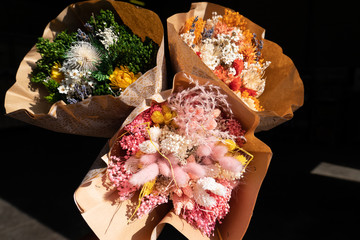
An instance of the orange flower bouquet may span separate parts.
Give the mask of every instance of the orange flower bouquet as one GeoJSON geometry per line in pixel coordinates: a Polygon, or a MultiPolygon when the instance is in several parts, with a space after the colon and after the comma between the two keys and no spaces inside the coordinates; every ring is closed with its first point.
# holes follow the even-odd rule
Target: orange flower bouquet
{"type": "Polygon", "coordinates": [[[227,8],[211,3],[201,2],[203,3],[193,3],[189,12],[176,14],[167,19],[167,23],[170,55],[173,67],[176,71],[183,71],[222,82],[227,85],[238,98],[259,115],[261,119],[257,131],[269,129],[293,117],[293,112],[303,104],[303,85],[295,66],[289,58],[283,54],[281,48],[273,42],[264,39],[264,29],[249,20],[239,13],[227,8]]]}

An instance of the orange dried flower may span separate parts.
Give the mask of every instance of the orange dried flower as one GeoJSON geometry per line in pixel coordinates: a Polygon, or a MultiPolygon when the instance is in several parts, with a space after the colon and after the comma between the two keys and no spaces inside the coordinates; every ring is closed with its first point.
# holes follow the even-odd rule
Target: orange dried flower
{"type": "Polygon", "coordinates": [[[260,104],[259,98],[258,100],[256,97],[250,95],[249,92],[245,91],[242,91],[241,93],[241,97],[244,98],[248,98],[252,100],[254,104],[256,110],[259,111],[264,111],[264,109],[260,104]]]}
{"type": "Polygon", "coordinates": [[[254,46],[250,43],[245,43],[239,46],[239,53],[241,53],[244,57],[244,61],[247,62],[248,62],[248,64],[254,63],[256,60],[256,52],[254,46]]]}
{"type": "Polygon", "coordinates": [[[225,9],[225,13],[222,18],[221,20],[229,27],[239,27],[242,29],[244,29],[246,24],[246,21],[242,15],[237,12],[235,12],[229,9],[225,9]]]}
{"type": "Polygon", "coordinates": [[[194,36],[195,34],[194,42],[192,43],[197,44],[201,39],[202,35],[201,35],[205,26],[205,23],[203,19],[199,17],[198,16],[195,20],[195,16],[191,18],[187,19],[183,28],[181,31],[181,33],[189,32],[192,29],[194,29],[194,36]]]}

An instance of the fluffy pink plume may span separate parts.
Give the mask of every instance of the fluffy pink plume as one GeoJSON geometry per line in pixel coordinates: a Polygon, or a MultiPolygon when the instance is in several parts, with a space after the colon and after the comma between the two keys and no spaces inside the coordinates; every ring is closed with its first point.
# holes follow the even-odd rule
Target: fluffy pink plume
{"type": "Polygon", "coordinates": [[[157,164],[155,163],[149,164],[151,165],[146,166],[136,173],[132,175],[129,181],[132,185],[139,186],[143,185],[143,184],[156,178],[159,173],[159,169],[157,164]]]}
{"type": "Polygon", "coordinates": [[[191,177],[192,178],[196,179],[197,178],[201,178],[205,176],[206,172],[204,168],[199,164],[194,162],[190,162],[189,164],[188,162],[186,166],[184,166],[185,173],[186,171],[191,177]]]}
{"type": "Polygon", "coordinates": [[[196,152],[198,156],[203,157],[210,156],[210,155],[212,151],[211,147],[207,145],[200,145],[197,150],[197,152],[196,152]]]}
{"type": "Polygon", "coordinates": [[[158,162],[157,162],[160,174],[161,174],[166,177],[171,177],[171,171],[168,161],[165,159],[159,159],[158,162]]]}
{"type": "Polygon", "coordinates": [[[228,151],[228,148],[226,146],[222,145],[217,145],[212,149],[212,153],[211,155],[215,160],[219,160],[218,159],[223,157],[228,151]]]}
{"type": "Polygon", "coordinates": [[[189,179],[190,179],[188,174],[180,167],[176,165],[177,166],[173,166],[174,174],[175,179],[178,186],[181,187],[185,187],[188,183],[189,179]]]}
{"type": "Polygon", "coordinates": [[[218,159],[218,161],[222,168],[223,168],[232,172],[233,172],[237,173],[242,171],[243,167],[243,165],[236,159],[232,157],[229,157],[225,156],[223,157],[218,159]]]}
{"type": "Polygon", "coordinates": [[[157,154],[144,154],[146,155],[142,155],[140,158],[139,162],[143,164],[144,165],[149,165],[156,162],[158,157],[160,156],[157,154]]]}

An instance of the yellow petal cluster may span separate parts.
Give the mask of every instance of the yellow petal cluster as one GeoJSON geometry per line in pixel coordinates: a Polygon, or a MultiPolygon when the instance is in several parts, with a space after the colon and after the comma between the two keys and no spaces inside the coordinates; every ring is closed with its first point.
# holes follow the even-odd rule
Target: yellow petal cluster
{"type": "Polygon", "coordinates": [[[52,68],[51,71],[51,78],[57,82],[60,83],[64,78],[64,74],[58,70],[61,68],[61,64],[57,63],[55,63],[52,68]]]}
{"type": "Polygon", "coordinates": [[[233,151],[237,148],[237,144],[232,140],[230,139],[226,139],[225,142],[226,146],[227,146],[229,151],[233,151]]]}
{"type": "Polygon", "coordinates": [[[154,111],[151,116],[152,121],[157,124],[165,124],[167,125],[171,123],[173,118],[176,116],[176,112],[171,110],[167,105],[162,105],[162,110],[160,111],[154,111]]]}
{"type": "Polygon", "coordinates": [[[136,76],[133,72],[129,71],[128,67],[124,66],[120,66],[120,68],[116,67],[112,74],[110,75],[109,80],[111,81],[110,86],[113,90],[117,90],[121,89],[123,91],[131,84],[136,81],[139,76],[139,74],[136,74],[136,76]]]}

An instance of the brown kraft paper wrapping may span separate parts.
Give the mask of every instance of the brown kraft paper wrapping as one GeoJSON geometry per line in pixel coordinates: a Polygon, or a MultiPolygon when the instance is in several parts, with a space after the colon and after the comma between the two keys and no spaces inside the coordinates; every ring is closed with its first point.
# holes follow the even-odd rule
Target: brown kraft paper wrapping
{"type": "MultiPolygon", "coordinates": [[[[120,203],[113,203],[118,195],[116,190],[109,187],[106,171],[108,156],[112,149],[118,136],[122,133],[122,128],[119,130],[104,148],[79,187],[74,194],[75,201],[82,215],[88,224],[100,239],[156,239],[161,232],[165,224],[170,224],[173,226],[189,239],[209,239],[172,211],[172,204],[168,203],[159,206],[147,216],[129,223],[126,211],[128,207],[137,203],[137,195],[130,200],[120,203]]],[[[260,187],[265,176],[271,159],[272,153],[269,147],[254,136],[254,132],[259,122],[259,118],[255,113],[251,111],[233,94],[229,94],[228,101],[236,117],[241,123],[246,132],[247,143],[242,147],[255,156],[248,167],[249,171],[245,175],[243,182],[238,188],[233,191],[230,203],[230,211],[221,224],[217,225],[215,233],[210,239],[219,239],[219,233],[222,239],[241,239],[244,235],[250,221],[260,187]]],[[[172,92],[176,92],[188,87],[193,86],[189,79],[197,80],[200,84],[205,84],[210,79],[200,78],[194,75],[183,73],[175,74],[172,92]]],[[[129,116],[122,125],[122,127],[129,123],[139,114],[148,108],[151,101],[149,99],[142,102],[129,116]]],[[[151,99],[159,102],[164,102],[171,92],[167,91],[154,95],[151,99]]],[[[221,84],[221,92],[228,94],[232,90],[221,84]]]]}
{"type": "Polygon", "coordinates": [[[30,82],[30,74],[40,56],[35,46],[27,54],[22,61],[17,72],[15,84],[7,91],[5,99],[5,107],[7,115],[25,122],[51,130],[59,132],[90,136],[110,138],[120,126],[123,121],[136,106],[144,99],[166,88],[166,68],[164,53],[164,32],[162,24],[157,14],[149,10],[136,7],[130,3],[108,0],[94,0],[71,4],[46,26],[43,34],[44,38],[52,39],[60,32],[66,29],[72,32],[83,25],[90,17],[92,13],[96,14],[102,9],[108,9],[118,14],[117,18],[121,19],[133,32],[144,40],[147,35],[159,45],[156,62],[156,66],[145,73],[125,90],[120,97],[114,97],[109,95],[95,96],[89,98],[75,104],[65,104],[62,100],[52,105],[42,98],[47,93],[45,88],[30,82]]]}
{"type": "MultiPolygon", "coordinates": [[[[262,52],[264,59],[271,62],[270,66],[265,70],[266,83],[264,92],[259,98],[261,104],[266,111],[256,112],[261,119],[256,131],[268,130],[292,118],[293,112],[303,105],[304,91],[303,83],[295,66],[291,59],[283,54],[282,48],[275,43],[263,38],[265,35],[265,30],[248,19],[246,17],[247,27],[264,41],[264,46],[262,52]]],[[[186,13],[179,13],[172,16],[167,19],[168,42],[172,68],[177,72],[184,71],[198,76],[212,79],[214,81],[221,81],[183,41],[180,37],[179,33],[186,20],[194,16],[198,16],[204,19],[211,18],[213,12],[223,15],[226,8],[222,6],[206,2],[192,3],[190,11],[186,13]]]]}

